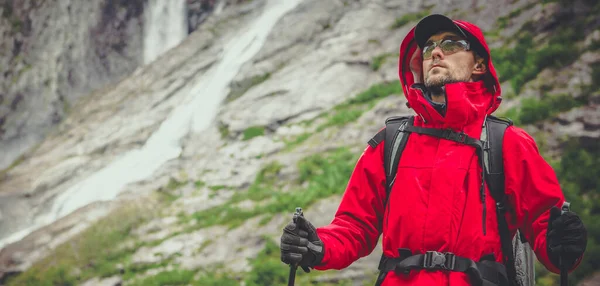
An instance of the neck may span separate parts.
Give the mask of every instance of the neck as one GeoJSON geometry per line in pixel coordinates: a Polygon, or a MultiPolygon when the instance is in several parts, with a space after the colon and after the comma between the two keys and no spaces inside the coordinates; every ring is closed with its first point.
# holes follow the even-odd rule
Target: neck
{"type": "Polygon", "coordinates": [[[431,99],[433,102],[440,103],[445,103],[446,101],[446,96],[445,89],[442,87],[438,88],[430,88],[431,99]]]}

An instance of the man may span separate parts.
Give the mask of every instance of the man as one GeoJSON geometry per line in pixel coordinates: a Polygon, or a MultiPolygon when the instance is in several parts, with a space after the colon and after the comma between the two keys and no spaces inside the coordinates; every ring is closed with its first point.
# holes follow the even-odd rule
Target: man
{"type": "MultiPolygon", "coordinates": [[[[302,217],[286,226],[281,237],[281,258],[283,262],[321,270],[345,268],[358,259],[371,253],[382,233],[383,250],[385,257],[397,264],[380,275],[378,285],[481,285],[474,272],[490,285],[500,285],[505,273],[496,213],[496,202],[490,197],[488,186],[483,187],[482,168],[475,149],[471,146],[422,134],[411,134],[401,157],[393,188],[387,200],[383,145],[367,146],[355,167],[339,207],[331,224],[316,229],[310,222],[302,217]],[[460,263],[468,262],[469,270],[445,264],[447,269],[423,269],[409,261],[429,251],[453,255],[460,263]]],[[[407,34],[400,47],[399,76],[410,107],[415,111],[413,126],[461,131],[473,138],[480,138],[483,122],[501,104],[500,87],[487,44],[480,29],[471,23],[450,19],[441,15],[432,15],[423,19],[407,34]]],[[[540,155],[533,139],[523,130],[510,125],[505,132],[502,146],[505,180],[505,191],[510,211],[506,216],[511,236],[519,230],[530,243],[539,261],[550,271],[558,273],[561,262],[571,271],[578,265],[585,250],[588,234],[576,213],[568,212],[562,215],[558,209],[564,204],[564,197],[554,172],[540,155]]]]}

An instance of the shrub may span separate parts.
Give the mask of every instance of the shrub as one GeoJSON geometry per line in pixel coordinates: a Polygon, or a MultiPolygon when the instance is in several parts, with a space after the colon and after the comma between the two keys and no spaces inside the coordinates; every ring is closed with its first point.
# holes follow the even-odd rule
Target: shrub
{"type": "Polygon", "coordinates": [[[180,285],[187,285],[192,281],[195,274],[193,271],[187,270],[174,270],[172,271],[167,271],[161,272],[153,276],[147,277],[143,279],[127,285],[136,286],[154,286],[173,285],[171,286],[180,285]]]}
{"type": "MultiPolygon", "coordinates": [[[[600,220],[596,219],[600,216],[600,192],[599,194],[600,184],[600,147],[596,146],[585,147],[575,139],[570,139],[567,143],[562,155],[560,162],[555,169],[558,178],[560,182],[567,201],[571,202],[572,210],[580,216],[584,223],[588,232],[588,242],[585,257],[577,269],[569,274],[569,285],[576,285],[585,277],[600,269],[600,261],[596,258],[600,256],[600,220]]],[[[539,276],[541,280],[547,279],[548,272],[542,269],[539,276]]]]}
{"type": "Polygon", "coordinates": [[[243,133],[243,140],[247,140],[251,139],[255,137],[262,136],[265,134],[265,128],[262,126],[254,126],[246,129],[243,133]]]}
{"type": "Polygon", "coordinates": [[[572,63],[580,54],[580,50],[575,43],[585,37],[581,23],[577,23],[572,25],[565,25],[558,28],[557,30],[546,43],[534,43],[531,33],[524,31],[519,34],[516,39],[516,44],[514,48],[505,48],[491,49],[492,57],[499,76],[500,81],[511,80],[511,84],[517,95],[525,83],[535,78],[539,72],[548,67],[563,67],[572,63]]]}
{"type": "Polygon", "coordinates": [[[256,258],[251,260],[250,263],[252,267],[252,270],[245,281],[247,286],[278,285],[286,285],[288,281],[289,268],[282,263],[280,259],[280,251],[279,246],[269,239],[267,239],[264,249],[260,252],[256,258]]]}

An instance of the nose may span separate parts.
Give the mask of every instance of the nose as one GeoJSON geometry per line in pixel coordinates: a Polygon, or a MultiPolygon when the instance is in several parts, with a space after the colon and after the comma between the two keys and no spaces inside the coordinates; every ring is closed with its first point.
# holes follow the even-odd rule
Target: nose
{"type": "Polygon", "coordinates": [[[432,52],[432,59],[438,58],[439,59],[443,59],[444,57],[444,55],[441,48],[438,45],[437,48],[436,46],[432,52]]]}

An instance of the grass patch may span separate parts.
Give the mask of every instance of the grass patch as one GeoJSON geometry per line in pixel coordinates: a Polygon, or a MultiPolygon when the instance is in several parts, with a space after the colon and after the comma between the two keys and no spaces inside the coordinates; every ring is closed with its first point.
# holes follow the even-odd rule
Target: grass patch
{"type": "Polygon", "coordinates": [[[297,206],[307,207],[320,199],[343,193],[359,155],[351,152],[345,148],[340,148],[326,153],[313,155],[302,160],[298,164],[300,178],[295,189],[285,193],[280,192],[275,186],[276,174],[280,168],[275,165],[266,167],[251,186],[248,192],[236,194],[229,203],[191,214],[191,217],[184,217],[180,219],[196,219],[198,223],[188,229],[190,231],[214,225],[227,225],[232,228],[238,226],[250,218],[260,215],[276,214],[283,212],[292,212],[297,206]],[[234,207],[235,203],[252,198],[270,198],[269,202],[258,206],[250,210],[234,207]]]}
{"type": "Polygon", "coordinates": [[[243,133],[243,139],[241,140],[249,140],[255,137],[262,136],[264,136],[265,132],[265,128],[262,126],[254,126],[246,129],[243,133]]]}
{"type": "Polygon", "coordinates": [[[196,189],[199,189],[207,185],[206,184],[204,181],[198,180],[194,182],[194,185],[196,189]]]}
{"type": "Polygon", "coordinates": [[[586,36],[583,32],[583,26],[579,23],[571,25],[561,25],[545,43],[534,43],[533,35],[527,31],[523,31],[516,36],[516,45],[511,48],[507,47],[492,49],[491,53],[499,76],[500,81],[510,80],[513,89],[518,94],[525,83],[535,78],[539,72],[549,67],[559,68],[570,65],[580,54],[580,48],[577,47],[576,42],[581,40],[586,36]]]}
{"type": "Polygon", "coordinates": [[[434,5],[429,5],[431,6],[427,6],[424,10],[418,12],[406,14],[400,17],[395,19],[395,21],[391,26],[390,28],[391,30],[399,28],[411,22],[420,20],[421,19],[430,14],[431,10],[432,9],[434,5]]]}
{"type": "Polygon", "coordinates": [[[125,262],[142,244],[138,244],[130,248],[117,246],[131,236],[131,230],[140,226],[155,215],[153,209],[157,206],[153,203],[140,202],[122,206],[111,214],[101,219],[92,226],[67,242],[59,246],[48,256],[35,264],[25,272],[9,280],[7,285],[77,285],[86,280],[95,277],[108,277],[119,273],[116,265],[125,262]],[[75,269],[81,272],[77,275],[73,274],[75,269]]]}
{"type": "Polygon", "coordinates": [[[367,110],[371,109],[379,99],[381,99],[393,94],[399,94],[403,93],[402,87],[399,81],[393,81],[393,82],[377,84],[362,92],[355,97],[335,107],[327,116],[327,121],[317,127],[316,131],[320,132],[332,126],[340,126],[355,121],[367,110]]]}
{"type": "Polygon", "coordinates": [[[179,181],[174,178],[171,177],[168,182],[166,186],[167,190],[173,191],[187,184],[189,182],[185,181],[179,181]]]}
{"type": "Polygon", "coordinates": [[[218,129],[222,139],[227,139],[230,135],[231,133],[227,125],[221,124],[220,122],[218,129]]]}
{"type": "Polygon", "coordinates": [[[552,95],[546,96],[540,100],[535,98],[526,98],[522,100],[520,106],[509,109],[503,114],[500,116],[510,118],[516,125],[525,124],[532,124],[555,116],[561,112],[567,111],[573,108],[587,104],[587,98],[584,97],[576,99],[568,94],[561,94],[557,95],[552,95]]]}
{"type": "Polygon", "coordinates": [[[384,53],[386,54],[382,54],[375,57],[373,59],[371,62],[371,67],[373,71],[378,71],[380,68],[385,62],[389,57],[397,57],[398,55],[399,54],[389,53],[384,53]]]}
{"type": "Polygon", "coordinates": [[[209,186],[208,188],[213,191],[217,191],[227,189],[228,187],[224,185],[216,185],[212,186],[209,186]]]}
{"type": "MultiPolygon", "coordinates": [[[[287,283],[289,272],[289,268],[282,263],[280,259],[280,250],[278,245],[269,239],[267,239],[264,249],[260,252],[256,258],[250,261],[250,265],[253,267],[245,281],[245,285],[250,286],[275,285],[286,285],[287,283]]],[[[296,276],[300,276],[305,272],[301,271],[298,271],[296,276]]]]}
{"type": "Polygon", "coordinates": [[[519,16],[522,12],[530,9],[537,5],[537,3],[536,2],[532,2],[521,8],[516,9],[512,11],[507,15],[502,17],[499,17],[496,23],[499,29],[505,29],[508,25],[511,19],[513,19],[519,16]]]}
{"type": "Polygon", "coordinates": [[[259,75],[243,81],[236,86],[231,88],[231,92],[227,96],[225,100],[228,103],[237,99],[247,92],[251,88],[262,83],[270,78],[271,73],[264,73],[266,74],[259,75]]]}
{"type": "Polygon", "coordinates": [[[276,184],[278,177],[279,173],[284,166],[278,162],[270,163],[260,171],[255,179],[254,183],[249,187],[248,194],[248,198],[254,201],[259,201],[269,197],[275,190],[272,189],[276,184]]]}
{"type": "Polygon", "coordinates": [[[230,275],[221,273],[209,272],[201,275],[192,285],[197,286],[238,286],[241,284],[235,278],[229,277],[230,275]]]}
{"type": "Polygon", "coordinates": [[[152,286],[175,285],[186,285],[190,284],[193,280],[195,273],[194,271],[186,270],[174,270],[168,271],[161,272],[153,276],[147,277],[141,280],[136,281],[133,283],[127,285],[136,286],[152,286]]]}
{"type": "MultiPolygon", "coordinates": [[[[250,259],[251,270],[246,277],[245,281],[245,285],[250,286],[275,285],[287,285],[288,277],[290,269],[288,265],[282,263],[280,259],[280,250],[277,244],[268,238],[265,238],[266,243],[262,251],[254,259],[250,259]]],[[[318,281],[316,278],[326,273],[322,271],[312,271],[308,274],[304,272],[301,268],[298,268],[296,273],[296,285],[302,285],[345,286],[356,285],[350,280],[345,280],[328,282],[318,281]]],[[[371,285],[371,281],[366,285],[371,285]]]]}
{"type": "Polygon", "coordinates": [[[296,136],[293,140],[289,141],[285,141],[286,146],[286,150],[290,150],[303,143],[304,142],[314,134],[311,133],[303,133],[303,134],[296,136]]]}

